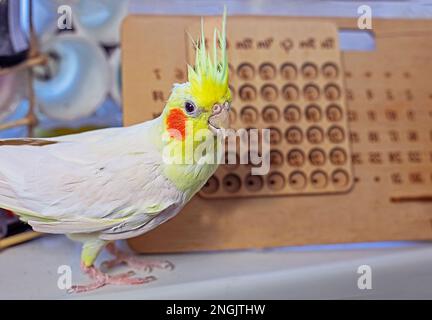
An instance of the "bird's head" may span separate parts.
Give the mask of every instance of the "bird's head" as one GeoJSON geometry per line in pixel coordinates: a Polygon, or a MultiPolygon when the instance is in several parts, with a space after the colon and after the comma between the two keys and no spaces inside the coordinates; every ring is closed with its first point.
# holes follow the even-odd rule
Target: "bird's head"
{"type": "Polygon", "coordinates": [[[176,139],[188,139],[188,128],[193,128],[194,132],[205,129],[210,130],[215,136],[220,129],[229,128],[229,113],[231,105],[231,94],[228,83],[228,62],[226,48],[226,14],[224,14],[222,26],[222,31],[215,29],[213,39],[212,50],[207,50],[205,45],[205,38],[203,24],[201,26],[201,35],[199,43],[194,43],[196,51],[195,66],[188,66],[188,82],[174,85],[172,92],[164,110],[163,115],[166,130],[173,130],[178,133],[172,137],[176,139]]]}

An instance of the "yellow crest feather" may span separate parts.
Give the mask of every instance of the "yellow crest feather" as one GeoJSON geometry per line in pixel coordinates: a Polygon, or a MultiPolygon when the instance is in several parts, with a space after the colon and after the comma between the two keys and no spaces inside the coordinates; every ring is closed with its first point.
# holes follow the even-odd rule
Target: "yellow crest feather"
{"type": "Polygon", "coordinates": [[[222,26],[222,32],[215,28],[213,38],[213,55],[206,51],[204,28],[203,18],[201,21],[201,36],[198,44],[194,42],[196,51],[195,64],[194,68],[188,64],[188,78],[191,88],[191,93],[200,107],[209,108],[215,103],[219,103],[221,99],[225,98],[231,99],[228,84],[228,61],[226,47],[226,8],[224,8],[224,12],[222,26]]]}

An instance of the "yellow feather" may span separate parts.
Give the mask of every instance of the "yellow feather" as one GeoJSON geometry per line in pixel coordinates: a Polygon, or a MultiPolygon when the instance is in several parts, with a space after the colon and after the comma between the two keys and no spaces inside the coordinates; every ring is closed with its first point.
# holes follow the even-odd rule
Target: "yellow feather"
{"type": "Polygon", "coordinates": [[[204,23],[201,19],[201,38],[198,43],[194,43],[196,51],[195,67],[188,65],[188,79],[191,85],[190,90],[192,95],[200,107],[205,108],[211,108],[214,104],[219,102],[224,99],[230,100],[231,96],[228,84],[228,62],[226,44],[226,7],[224,10],[221,34],[218,29],[214,29],[213,42],[213,55],[207,52],[205,44],[204,23]]]}

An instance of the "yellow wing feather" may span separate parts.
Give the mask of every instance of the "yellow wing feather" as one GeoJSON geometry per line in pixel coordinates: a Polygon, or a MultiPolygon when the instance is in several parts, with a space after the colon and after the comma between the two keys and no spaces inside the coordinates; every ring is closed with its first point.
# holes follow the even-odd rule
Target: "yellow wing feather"
{"type": "Polygon", "coordinates": [[[224,11],[221,34],[218,29],[214,29],[213,42],[213,56],[207,51],[205,44],[204,23],[201,19],[201,37],[199,41],[194,43],[196,50],[195,67],[188,65],[188,77],[191,87],[191,93],[201,107],[211,107],[215,103],[222,98],[231,98],[228,83],[228,75],[229,71],[227,54],[226,31],[226,7],[224,11]]]}

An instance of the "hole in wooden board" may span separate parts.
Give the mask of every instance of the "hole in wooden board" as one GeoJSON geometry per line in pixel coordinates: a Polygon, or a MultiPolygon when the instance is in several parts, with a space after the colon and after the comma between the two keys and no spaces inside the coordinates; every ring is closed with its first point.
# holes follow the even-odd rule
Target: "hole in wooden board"
{"type": "Polygon", "coordinates": [[[276,76],[276,67],[271,63],[264,63],[260,65],[259,70],[259,74],[262,80],[271,80],[275,78],[276,76]]]}
{"type": "Polygon", "coordinates": [[[243,63],[239,65],[237,69],[237,74],[239,78],[245,81],[251,80],[254,78],[255,74],[255,69],[253,65],[249,63],[243,63]]]}
{"type": "Polygon", "coordinates": [[[322,67],[322,73],[325,79],[334,79],[338,77],[339,73],[339,69],[337,65],[333,63],[329,62],[330,63],[325,63],[322,67]]]}
{"type": "Polygon", "coordinates": [[[278,90],[276,86],[271,84],[265,84],[267,85],[263,85],[260,92],[262,97],[265,101],[271,102],[276,100],[278,96],[278,90]]]}
{"type": "Polygon", "coordinates": [[[308,141],[313,144],[317,144],[321,143],[324,139],[324,134],[322,129],[316,126],[313,126],[308,129],[306,134],[307,138],[308,141]]]}
{"type": "Polygon", "coordinates": [[[332,173],[332,181],[333,185],[337,188],[343,188],[347,186],[349,182],[349,177],[348,173],[345,170],[339,169],[332,173]]]}
{"type": "Polygon", "coordinates": [[[290,101],[294,101],[298,100],[299,96],[299,91],[298,87],[292,84],[287,84],[289,85],[285,85],[282,89],[282,96],[285,100],[290,101]]]}
{"type": "Polygon", "coordinates": [[[272,123],[279,121],[280,117],[280,112],[278,108],[275,106],[271,105],[265,107],[262,112],[262,117],[265,122],[272,123]]]}
{"type": "Polygon", "coordinates": [[[290,174],[288,182],[289,182],[290,187],[291,187],[296,190],[300,190],[305,188],[307,183],[307,179],[305,174],[303,172],[299,171],[294,171],[294,172],[290,174]]]}
{"type": "Polygon", "coordinates": [[[253,101],[256,99],[257,95],[256,88],[251,85],[250,85],[246,84],[248,85],[243,85],[243,86],[239,88],[239,92],[238,93],[241,100],[246,101],[253,101]]]}
{"type": "Polygon", "coordinates": [[[347,155],[345,151],[343,149],[339,148],[334,148],[330,153],[330,162],[334,165],[339,165],[337,166],[343,165],[346,163],[347,159],[347,155]]]}
{"type": "Polygon", "coordinates": [[[287,122],[289,122],[294,123],[299,121],[301,117],[301,114],[300,109],[298,106],[294,105],[289,105],[285,108],[284,113],[284,117],[287,122]]]}
{"type": "Polygon", "coordinates": [[[263,187],[264,182],[262,177],[257,175],[250,175],[246,177],[245,182],[246,189],[250,191],[255,192],[260,191],[263,187]]]}
{"type": "Polygon", "coordinates": [[[217,178],[213,176],[206,182],[206,183],[202,189],[202,192],[206,194],[212,194],[218,191],[219,187],[219,182],[217,178]]]}
{"type": "Polygon", "coordinates": [[[292,127],[286,130],[285,136],[288,143],[293,144],[299,144],[302,142],[303,138],[303,134],[300,128],[296,127],[292,127]]]}
{"type": "Polygon", "coordinates": [[[285,178],[283,174],[276,172],[272,173],[267,177],[267,184],[269,188],[269,189],[277,191],[283,189],[285,186],[285,178]]]}
{"type": "Polygon", "coordinates": [[[339,87],[335,84],[330,84],[324,87],[324,94],[327,99],[331,101],[334,101],[339,99],[341,95],[341,92],[339,87]]]}
{"type": "Polygon", "coordinates": [[[273,127],[271,127],[267,129],[271,130],[270,131],[270,138],[269,136],[270,141],[269,141],[271,145],[279,144],[280,143],[282,139],[282,135],[281,131],[277,128],[273,127]]]}
{"type": "Polygon", "coordinates": [[[301,69],[302,75],[304,78],[309,80],[317,78],[318,74],[318,70],[317,66],[314,63],[308,62],[304,64],[301,69]]]}
{"type": "Polygon", "coordinates": [[[240,113],[240,117],[241,121],[247,125],[253,124],[257,122],[258,118],[258,114],[257,109],[251,106],[245,106],[241,111],[240,113]]]}
{"type": "Polygon", "coordinates": [[[332,143],[339,143],[343,142],[345,138],[345,134],[343,129],[341,127],[337,126],[334,126],[330,127],[327,134],[329,139],[332,143]]]}
{"type": "Polygon", "coordinates": [[[290,151],[289,150],[287,157],[287,161],[290,166],[295,167],[301,167],[305,162],[305,155],[303,151],[299,149],[294,149],[290,151]]]}
{"type": "Polygon", "coordinates": [[[271,167],[280,167],[284,162],[283,158],[283,154],[280,151],[276,150],[271,150],[270,153],[270,163],[271,167]]]}
{"type": "Polygon", "coordinates": [[[326,156],[325,152],[321,149],[317,148],[313,149],[309,152],[309,160],[312,165],[317,166],[321,166],[325,164],[326,160],[326,156]]]}
{"type": "Polygon", "coordinates": [[[322,116],[321,110],[319,106],[315,105],[310,105],[306,107],[305,114],[306,120],[310,122],[318,122],[321,120],[322,116]]]}
{"type": "Polygon", "coordinates": [[[321,189],[326,187],[328,182],[328,178],[326,173],[323,171],[317,170],[312,173],[310,178],[311,184],[314,188],[321,189]]]}
{"type": "Polygon", "coordinates": [[[223,186],[224,190],[230,193],[234,193],[239,191],[241,187],[241,180],[237,175],[233,174],[228,174],[230,175],[225,176],[223,180],[223,186]]]}
{"type": "Polygon", "coordinates": [[[318,86],[317,86],[313,84],[307,84],[303,89],[303,95],[306,100],[311,101],[316,101],[320,96],[320,92],[318,86]]]}
{"type": "Polygon", "coordinates": [[[280,71],[282,78],[286,80],[295,80],[297,77],[297,69],[295,65],[291,63],[286,63],[281,66],[280,71]]]}
{"type": "Polygon", "coordinates": [[[340,106],[334,104],[327,106],[326,115],[328,120],[332,122],[337,122],[341,120],[342,118],[342,110],[340,106]]]}

